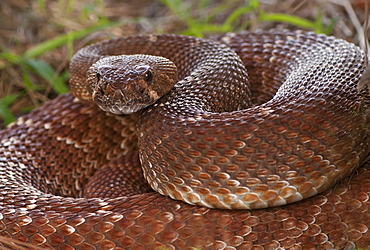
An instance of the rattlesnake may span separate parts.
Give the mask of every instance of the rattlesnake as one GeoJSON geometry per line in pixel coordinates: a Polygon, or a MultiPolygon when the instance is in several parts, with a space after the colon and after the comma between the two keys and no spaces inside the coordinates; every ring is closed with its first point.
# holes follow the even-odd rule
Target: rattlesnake
{"type": "Polygon", "coordinates": [[[0,191],[0,235],[39,246],[52,248],[109,249],[116,247],[138,249],[186,249],[191,247],[217,249],[290,249],[370,247],[369,216],[370,168],[366,161],[370,148],[367,86],[359,90],[357,86],[365,67],[364,53],[357,47],[342,40],[310,32],[272,31],[229,33],[216,41],[176,35],[141,35],[114,39],[91,45],[77,52],[71,63],[71,89],[77,99],[68,92],[16,121],[0,133],[0,191]],[[120,73],[109,64],[106,55],[139,54],[130,58],[141,65],[126,67],[127,57],[116,58],[124,73],[120,79],[136,80],[136,86],[113,80],[120,73]],[[163,74],[165,87],[155,82],[161,72],[157,63],[148,65],[141,54],[163,56],[175,64],[160,58],[168,72],[163,74]],[[91,96],[107,112],[101,110],[91,100],[91,96]],[[91,87],[83,85],[87,74],[91,87]],[[142,174],[152,188],[143,182],[142,174]],[[144,170],[138,167],[139,159],[144,170]]]}

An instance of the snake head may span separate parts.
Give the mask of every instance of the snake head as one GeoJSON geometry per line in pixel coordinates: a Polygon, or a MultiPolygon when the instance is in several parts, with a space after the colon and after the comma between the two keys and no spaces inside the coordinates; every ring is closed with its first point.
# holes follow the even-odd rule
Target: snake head
{"type": "Polygon", "coordinates": [[[174,63],[167,59],[162,57],[146,55],[122,55],[118,56],[111,56],[103,58],[98,61],[91,66],[87,73],[87,84],[92,99],[102,110],[116,114],[128,114],[133,113],[152,104],[171,90],[177,80],[177,68],[174,63]]]}

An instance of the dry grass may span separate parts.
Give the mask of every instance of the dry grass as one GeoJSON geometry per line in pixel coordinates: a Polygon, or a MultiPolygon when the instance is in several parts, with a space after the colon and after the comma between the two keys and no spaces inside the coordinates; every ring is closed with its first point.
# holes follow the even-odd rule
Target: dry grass
{"type": "MultiPolygon", "coordinates": [[[[204,35],[225,31],[245,29],[254,30],[260,28],[289,28],[294,29],[303,28],[282,22],[260,21],[264,13],[284,13],[311,21],[318,27],[327,27],[330,33],[337,36],[363,46],[364,37],[361,24],[365,21],[364,6],[365,0],[354,0],[350,1],[336,0],[287,0],[283,1],[275,0],[260,0],[257,8],[247,9],[227,26],[223,25],[230,20],[230,15],[243,6],[254,1],[229,0],[187,0],[179,1],[174,0],[166,2],[177,3],[175,9],[171,9],[162,3],[167,1],[129,0],[82,0],[78,1],[68,0],[40,0],[36,1],[20,0],[0,1],[0,16],[2,24],[0,28],[0,48],[3,52],[0,57],[0,109],[5,107],[16,117],[25,113],[54,97],[59,93],[53,87],[50,80],[46,80],[26,64],[4,57],[4,52],[10,53],[22,59],[27,51],[43,42],[63,34],[114,21],[119,21],[120,25],[89,33],[81,39],[68,41],[60,47],[46,51],[34,58],[50,65],[56,79],[67,82],[68,63],[74,51],[88,43],[112,36],[117,36],[142,33],[181,33],[197,35],[204,35]]],[[[0,117],[4,111],[0,111],[0,117]]]]}

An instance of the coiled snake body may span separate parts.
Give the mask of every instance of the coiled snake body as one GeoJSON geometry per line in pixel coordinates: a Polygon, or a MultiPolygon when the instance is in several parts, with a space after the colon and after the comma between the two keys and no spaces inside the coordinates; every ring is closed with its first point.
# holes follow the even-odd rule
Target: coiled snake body
{"type": "Polygon", "coordinates": [[[71,88],[77,99],[70,94],[63,95],[18,120],[0,133],[0,235],[38,246],[59,249],[111,249],[115,248],[150,249],[286,249],[339,249],[364,248],[370,246],[370,201],[370,167],[365,162],[370,149],[367,85],[359,90],[358,84],[365,67],[364,53],[355,46],[339,39],[307,32],[260,32],[229,34],[218,39],[221,43],[195,38],[173,35],[148,35],[114,39],[90,46],[78,52],[71,62],[71,88]],[[168,71],[164,76],[154,65],[141,65],[147,59],[132,57],[141,64],[129,69],[122,65],[125,81],[114,81],[118,74],[104,57],[118,54],[147,54],[166,57],[177,66],[171,66],[164,58],[160,65],[168,71]],[[151,103],[163,95],[155,104],[130,115],[116,115],[103,111],[90,101],[92,97],[104,109],[116,113],[137,111],[123,108],[127,104],[137,104],[136,94],[141,94],[151,103]],[[159,76],[172,86],[158,86],[152,80],[159,76]],[[85,87],[86,71],[93,87],[85,87]],[[125,84],[133,79],[139,84],[134,86],[125,84]],[[126,90],[133,98],[123,97],[126,90]],[[143,175],[150,185],[144,184],[143,175]]]}

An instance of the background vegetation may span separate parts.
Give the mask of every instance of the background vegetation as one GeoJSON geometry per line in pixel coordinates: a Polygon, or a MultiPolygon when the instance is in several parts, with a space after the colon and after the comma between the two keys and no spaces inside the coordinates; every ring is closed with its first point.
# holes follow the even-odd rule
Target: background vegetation
{"type": "Polygon", "coordinates": [[[176,33],[204,37],[217,33],[233,31],[277,28],[304,29],[334,35],[363,46],[363,32],[361,27],[366,17],[364,13],[365,0],[232,0],[162,0],[158,1],[144,0],[40,0],[14,0],[10,1],[0,1],[0,90],[0,126],[10,123],[17,117],[39,106],[44,102],[68,91],[68,63],[74,52],[87,44],[111,37],[143,33],[176,33]]]}

